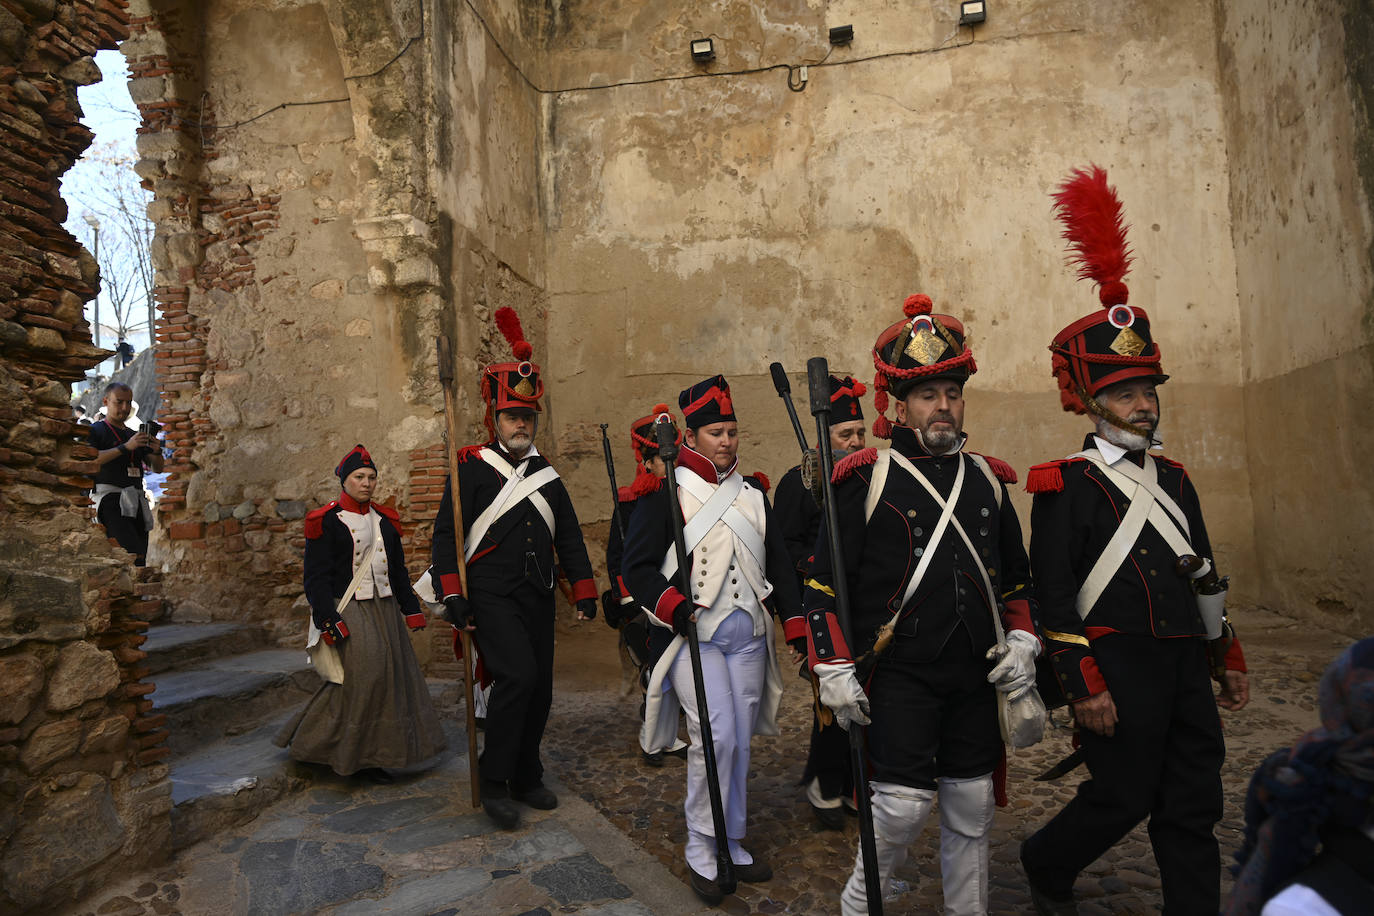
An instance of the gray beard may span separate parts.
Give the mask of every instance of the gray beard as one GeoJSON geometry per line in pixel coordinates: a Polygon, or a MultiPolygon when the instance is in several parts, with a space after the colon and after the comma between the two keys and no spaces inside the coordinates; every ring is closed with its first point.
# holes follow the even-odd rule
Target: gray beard
{"type": "Polygon", "coordinates": [[[939,456],[949,454],[961,440],[961,434],[957,432],[938,432],[927,434],[918,430],[919,438],[926,449],[933,455],[939,456]]]}
{"type": "Polygon", "coordinates": [[[1095,421],[1097,435],[1116,446],[1130,452],[1147,450],[1152,443],[1152,438],[1130,433],[1098,417],[1095,421]]]}

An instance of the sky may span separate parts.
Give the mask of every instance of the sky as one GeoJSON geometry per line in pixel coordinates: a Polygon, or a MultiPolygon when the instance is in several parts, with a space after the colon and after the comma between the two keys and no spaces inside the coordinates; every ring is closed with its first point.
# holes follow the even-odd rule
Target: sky
{"type": "MultiPolygon", "coordinates": [[[[93,144],[62,179],[62,194],[68,205],[67,229],[89,249],[94,249],[94,230],[86,220],[87,214],[101,219],[105,250],[102,261],[117,254],[119,247],[111,245],[110,218],[97,216],[109,208],[109,187],[113,181],[137,183],[130,166],[136,158],[135,139],[140,117],[128,91],[128,69],[119,51],[99,51],[94,58],[104,77],[100,83],[78,89],[78,98],[84,114],[80,120],[96,134],[93,144]],[[114,166],[107,164],[112,160],[122,163],[114,166]]],[[[108,290],[101,289],[101,346],[112,349],[116,341],[108,290]]],[[[148,346],[149,336],[146,327],[141,326],[128,335],[129,340],[138,351],[148,346]]],[[[141,294],[129,313],[146,326],[146,305],[141,294]]],[[[86,318],[93,321],[95,309],[95,302],[86,305],[86,318]]],[[[112,367],[108,361],[100,367],[101,374],[108,375],[112,367]]],[[[146,192],[138,192],[147,200],[146,192]]]]}

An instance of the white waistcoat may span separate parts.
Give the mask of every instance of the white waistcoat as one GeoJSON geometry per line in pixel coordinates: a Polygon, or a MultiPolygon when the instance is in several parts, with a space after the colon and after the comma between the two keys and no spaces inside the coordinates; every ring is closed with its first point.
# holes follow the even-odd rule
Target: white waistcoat
{"type": "Polygon", "coordinates": [[[392,590],[390,585],[386,550],[380,532],[380,515],[369,506],[368,514],[340,510],[339,517],[351,534],[354,546],[351,567],[355,573],[364,554],[375,538],[377,542],[370,561],[371,571],[362,576],[358,588],[352,597],[359,600],[391,596],[392,590]]]}
{"type": "MultiPolygon", "coordinates": [[[[760,602],[773,592],[760,559],[756,558],[723,520],[717,522],[694,549],[692,554],[691,599],[695,604],[707,607],[707,611],[699,611],[697,627],[700,640],[709,640],[720,622],[736,608],[749,612],[754,624],[754,636],[762,635],[770,622],[760,602]]],[[[732,505],[760,534],[760,542],[765,532],[764,495],[757,489],[745,484],[732,505]]],[[[690,520],[704,504],[684,487],[679,487],[680,501],[685,522],[690,520]]],[[[714,492],[718,485],[703,482],[714,492]]]]}

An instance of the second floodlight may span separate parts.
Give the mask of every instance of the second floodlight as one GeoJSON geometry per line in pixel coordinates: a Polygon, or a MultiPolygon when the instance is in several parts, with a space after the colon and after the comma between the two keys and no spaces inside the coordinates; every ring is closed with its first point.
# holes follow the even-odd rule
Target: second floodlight
{"type": "Polygon", "coordinates": [[[700,63],[712,60],[716,57],[712,38],[700,38],[691,40],[690,47],[691,55],[693,60],[700,63]]]}

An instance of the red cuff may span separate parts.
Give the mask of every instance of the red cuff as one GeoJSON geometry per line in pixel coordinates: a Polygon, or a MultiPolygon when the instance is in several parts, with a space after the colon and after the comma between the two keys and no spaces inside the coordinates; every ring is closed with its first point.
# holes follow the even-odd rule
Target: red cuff
{"type": "Polygon", "coordinates": [[[1033,622],[1030,611],[1030,605],[1028,599],[1013,599],[1005,603],[1004,622],[1006,630],[1021,630],[1035,636],[1043,651],[1043,645],[1040,641],[1033,622]]]}
{"type": "Polygon", "coordinates": [[[1101,675],[1095,660],[1092,656],[1086,656],[1080,660],[1080,671],[1090,696],[1104,692],[1108,689],[1104,679],[1101,675]]]}
{"type": "Polygon", "coordinates": [[[1229,671],[1238,671],[1244,673],[1248,671],[1239,639],[1234,637],[1224,659],[1224,668],[1229,671]]]}
{"type": "Polygon", "coordinates": [[[615,583],[620,597],[625,597],[631,595],[621,576],[616,576],[615,583]]]}
{"type": "Polygon", "coordinates": [[[453,595],[462,595],[461,579],[458,573],[448,573],[440,575],[441,598],[453,595]]]}
{"type": "Polygon", "coordinates": [[[785,641],[790,642],[795,639],[800,638],[805,638],[807,634],[807,628],[804,616],[794,616],[783,621],[785,641]]]}
{"type": "Polygon", "coordinates": [[[411,630],[424,629],[426,626],[426,619],[424,613],[413,613],[405,616],[406,624],[411,630]]]}
{"type": "Polygon", "coordinates": [[[574,602],[584,600],[595,600],[597,597],[596,585],[594,579],[589,578],[580,580],[572,584],[572,592],[574,602]]]}
{"type": "Polygon", "coordinates": [[[686,598],[674,587],[670,586],[661,595],[654,607],[654,613],[657,618],[672,627],[673,622],[673,612],[686,598]]]}

